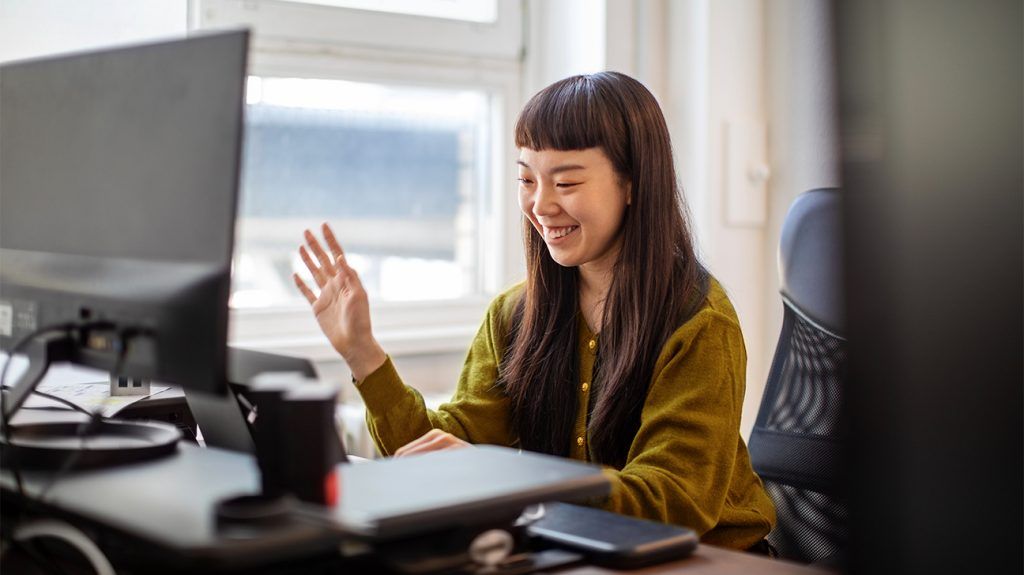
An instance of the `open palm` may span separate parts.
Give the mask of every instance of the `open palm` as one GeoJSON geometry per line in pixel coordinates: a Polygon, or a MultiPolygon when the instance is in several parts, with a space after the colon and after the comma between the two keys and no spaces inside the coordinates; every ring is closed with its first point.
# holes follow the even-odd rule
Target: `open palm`
{"type": "Polygon", "coordinates": [[[309,270],[320,291],[318,296],[297,274],[293,274],[294,281],[309,303],[320,327],[332,345],[344,358],[357,378],[365,377],[383,362],[385,356],[372,335],[368,297],[356,271],[348,265],[344,253],[331,228],[325,223],[321,228],[331,256],[326,253],[315,236],[309,231],[305,231],[305,239],[309,247],[301,246],[299,250],[301,258],[309,270]]]}

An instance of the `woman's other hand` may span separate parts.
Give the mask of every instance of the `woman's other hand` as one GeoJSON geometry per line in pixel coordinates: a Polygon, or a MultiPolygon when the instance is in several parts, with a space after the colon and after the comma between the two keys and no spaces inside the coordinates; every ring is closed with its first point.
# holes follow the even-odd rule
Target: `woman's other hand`
{"type": "Polygon", "coordinates": [[[449,433],[437,429],[433,429],[424,435],[400,448],[394,453],[394,457],[400,457],[437,451],[453,449],[459,449],[467,447],[472,447],[472,444],[466,442],[449,433]]]}
{"type": "Polygon", "coordinates": [[[386,359],[386,355],[373,336],[367,295],[355,270],[348,265],[343,250],[329,226],[325,222],[322,226],[322,232],[331,255],[327,254],[314,234],[306,229],[304,236],[309,249],[304,245],[299,248],[300,255],[320,290],[318,295],[296,274],[292,274],[295,284],[311,305],[319,326],[332,345],[343,357],[357,380],[361,380],[381,366],[386,359]]]}

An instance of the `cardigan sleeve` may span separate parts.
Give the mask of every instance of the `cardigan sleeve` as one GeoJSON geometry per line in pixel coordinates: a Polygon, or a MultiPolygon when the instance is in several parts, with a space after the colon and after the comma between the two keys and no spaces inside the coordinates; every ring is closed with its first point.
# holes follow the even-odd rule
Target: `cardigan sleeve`
{"type": "Polygon", "coordinates": [[[435,410],[428,409],[418,391],[404,384],[389,357],[381,367],[357,384],[357,388],[365,403],[368,429],[381,455],[391,455],[399,448],[434,428],[442,430],[470,443],[512,446],[515,442],[511,429],[508,399],[497,385],[503,340],[501,328],[504,307],[507,303],[508,291],[492,302],[468,352],[455,392],[451,400],[435,410]]]}
{"type": "Polygon", "coordinates": [[[774,519],[774,509],[752,471],[739,435],[739,427],[745,384],[745,350],[741,332],[735,317],[711,307],[706,307],[675,332],[663,349],[641,413],[641,423],[622,469],[606,471],[613,484],[612,494],[599,505],[612,511],[691,527],[702,535],[715,528],[724,535],[721,529],[731,523],[738,525],[760,525],[758,529],[733,534],[727,542],[732,548],[753,545],[771,529],[774,519]],[[736,541],[735,536],[751,541],[736,541]]]}

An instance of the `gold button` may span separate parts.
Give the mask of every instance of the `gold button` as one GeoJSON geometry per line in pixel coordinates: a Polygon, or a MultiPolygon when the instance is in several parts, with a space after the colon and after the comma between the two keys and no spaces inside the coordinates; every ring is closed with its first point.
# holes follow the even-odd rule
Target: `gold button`
{"type": "Polygon", "coordinates": [[[583,446],[584,444],[584,439],[582,436],[578,436],[580,437],[577,437],[577,445],[579,446],[583,446]]]}
{"type": "Polygon", "coordinates": [[[583,392],[587,392],[589,388],[589,383],[585,382],[581,384],[581,389],[583,392]]]}
{"type": "Polygon", "coordinates": [[[593,352],[596,348],[596,341],[592,338],[588,343],[588,348],[593,352]]]}

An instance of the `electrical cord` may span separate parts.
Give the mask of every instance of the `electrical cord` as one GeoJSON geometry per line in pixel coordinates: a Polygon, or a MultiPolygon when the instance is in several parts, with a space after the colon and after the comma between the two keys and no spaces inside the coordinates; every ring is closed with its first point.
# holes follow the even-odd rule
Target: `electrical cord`
{"type": "Polygon", "coordinates": [[[39,492],[35,499],[40,502],[45,502],[48,493],[66,473],[70,471],[80,458],[82,453],[86,452],[85,440],[99,425],[104,419],[98,411],[92,414],[90,420],[79,425],[76,431],[76,438],[79,443],[79,449],[75,450],[62,464],[60,468],[56,471],[44,487],[39,492]]]}
{"type": "MultiPolygon", "coordinates": [[[[32,390],[33,394],[56,402],[66,406],[73,410],[78,411],[91,417],[94,413],[68,400],[58,396],[36,390],[32,390]]],[[[3,384],[2,389],[10,389],[14,386],[7,384],[3,384]]]]}
{"type": "MultiPolygon", "coordinates": [[[[73,468],[85,450],[85,439],[104,419],[100,411],[91,412],[71,402],[53,395],[33,390],[35,394],[57,401],[89,416],[89,420],[76,427],[76,434],[80,447],[69,456],[34,498],[27,498],[16,455],[12,459],[12,470],[22,501],[26,502],[26,507],[43,501],[60,479],[73,468]]],[[[49,536],[60,538],[79,550],[91,564],[98,574],[113,573],[113,569],[97,546],[80,531],[65,523],[53,522],[37,522],[15,529],[14,540],[19,544],[32,537],[49,536]]],[[[14,356],[36,337],[53,332],[64,332],[69,335],[74,331],[81,341],[83,333],[91,329],[112,327],[107,321],[75,324],[59,324],[38,329],[27,335],[12,347],[8,360],[0,371],[0,389],[10,389],[5,380],[14,356]]],[[[151,334],[148,330],[137,328],[121,328],[118,332],[115,348],[117,355],[112,373],[118,375],[126,363],[130,341],[137,336],[151,334]]],[[[13,414],[6,411],[3,394],[0,392],[0,409],[2,432],[9,443],[12,438],[9,420],[13,414]]]]}
{"type": "MultiPolygon", "coordinates": [[[[14,356],[21,352],[33,339],[41,335],[53,332],[62,332],[69,333],[76,325],[68,322],[39,328],[26,335],[13,346],[9,352],[8,359],[0,372],[0,387],[5,388],[9,388],[5,383],[8,372],[13,361],[14,356]]],[[[6,413],[6,409],[3,405],[5,396],[0,393],[0,414],[4,428],[5,435],[8,430],[7,420],[11,414],[6,413]]]]}
{"type": "Polygon", "coordinates": [[[61,575],[62,572],[53,559],[45,555],[41,554],[29,543],[18,541],[11,539],[4,548],[0,549],[0,558],[7,553],[10,548],[16,549],[26,557],[38,568],[43,572],[52,575],[61,575]]]}
{"type": "MultiPolygon", "coordinates": [[[[72,402],[58,396],[35,390],[33,390],[33,394],[58,402],[86,415],[90,418],[87,422],[83,422],[76,433],[77,436],[81,442],[102,420],[102,416],[97,412],[92,412],[72,402]]],[[[41,501],[45,500],[45,496],[59,478],[65,474],[77,461],[80,452],[75,452],[72,456],[67,459],[48,484],[44,488],[36,498],[41,501]]],[[[20,472],[12,470],[15,475],[16,481],[20,480],[20,472]]],[[[11,385],[3,384],[2,389],[10,389],[11,385]]],[[[24,496],[23,488],[19,488],[19,492],[24,496]]]]}
{"type": "MultiPolygon", "coordinates": [[[[45,501],[45,497],[61,478],[72,469],[86,449],[85,440],[99,425],[104,419],[99,409],[92,412],[56,396],[39,392],[35,392],[40,395],[52,398],[64,403],[89,416],[89,420],[77,426],[75,434],[79,444],[79,449],[74,451],[62,464],[34,499],[40,502],[45,501]]],[[[116,350],[117,356],[112,373],[116,376],[123,369],[129,349],[129,343],[132,339],[141,335],[148,335],[148,331],[137,328],[123,328],[118,331],[116,350]]],[[[14,468],[12,469],[19,484],[19,491],[23,499],[28,500],[21,484],[20,470],[14,468]]],[[[0,383],[0,388],[5,384],[0,383]]]]}
{"type": "Polygon", "coordinates": [[[13,535],[15,541],[23,543],[35,538],[48,537],[59,539],[65,542],[77,550],[89,563],[97,575],[116,575],[112,565],[95,543],[79,529],[65,522],[47,519],[33,521],[15,528],[13,535]]]}
{"type": "MultiPolygon", "coordinates": [[[[0,389],[6,388],[5,381],[14,357],[21,351],[36,337],[53,332],[61,332],[68,333],[74,328],[74,324],[65,323],[41,327],[26,335],[11,348],[8,358],[0,372],[0,389]]],[[[0,429],[6,441],[10,443],[12,439],[10,424],[10,419],[13,414],[6,411],[6,394],[0,393],[0,429]]],[[[23,500],[27,500],[16,454],[10,458],[12,463],[12,470],[18,491],[23,500]]]]}

